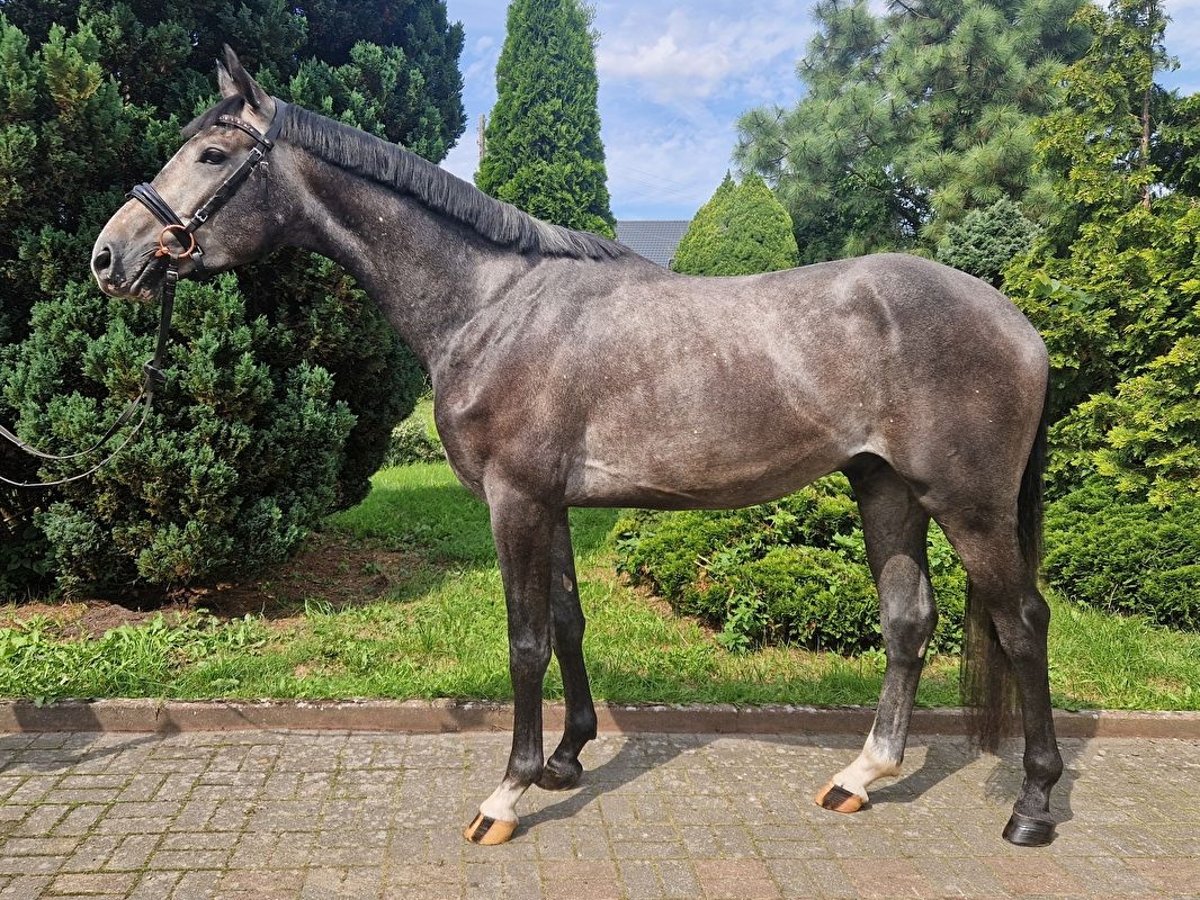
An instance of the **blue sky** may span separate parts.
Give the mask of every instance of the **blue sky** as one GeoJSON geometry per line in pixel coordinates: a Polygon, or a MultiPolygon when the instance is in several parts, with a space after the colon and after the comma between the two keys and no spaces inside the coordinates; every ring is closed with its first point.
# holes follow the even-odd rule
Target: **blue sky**
{"type": "MultiPolygon", "coordinates": [[[[601,34],[597,55],[600,84],[600,107],[613,211],[618,219],[689,219],[710,196],[729,167],[736,138],[735,121],[744,110],[767,103],[793,104],[804,88],[793,72],[815,29],[810,15],[811,3],[782,0],[595,0],[596,27],[601,34]]],[[[476,130],[480,114],[489,112],[495,100],[495,67],[504,38],[507,3],[502,0],[447,0],[450,17],[465,24],[466,40],[462,60],[469,127],[443,165],[464,179],[472,179],[477,163],[476,130]]],[[[1180,68],[1159,78],[1162,82],[1188,92],[1200,91],[1200,0],[1165,0],[1172,21],[1167,32],[1167,50],[1180,61],[1180,68]]]]}

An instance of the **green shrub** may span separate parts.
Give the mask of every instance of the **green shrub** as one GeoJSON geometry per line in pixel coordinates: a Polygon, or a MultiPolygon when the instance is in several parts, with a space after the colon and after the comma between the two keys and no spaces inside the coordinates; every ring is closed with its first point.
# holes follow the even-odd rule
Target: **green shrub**
{"type": "Polygon", "coordinates": [[[758,175],[748,174],[739,184],[728,174],[707,203],[698,211],[681,241],[671,265],[673,270],[684,274],[714,276],[749,275],[786,269],[796,265],[799,254],[789,214],[764,181],[758,175]]]}
{"type": "MultiPolygon", "coordinates": [[[[647,584],[682,614],[693,615],[721,630],[720,639],[727,648],[741,650],[769,643],[783,643],[849,654],[882,647],[878,597],[868,568],[858,511],[846,479],[836,475],[772,503],[733,511],[637,512],[624,517],[614,526],[619,568],[637,584],[647,584]]],[[[960,647],[966,579],[949,544],[937,529],[931,529],[930,566],[941,617],[931,647],[937,651],[955,651],[960,647]]]]}
{"type": "MultiPolygon", "coordinates": [[[[283,559],[335,503],[342,448],[356,420],[345,404],[334,399],[331,373],[286,353],[293,333],[260,317],[248,321],[235,276],[226,274],[208,283],[180,283],[175,322],[177,336],[167,381],[143,430],[113,461],[90,478],[66,486],[34,517],[50,543],[63,587],[138,579],[175,585],[201,574],[246,570],[283,559]]],[[[140,381],[140,362],[149,355],[157,310],[148,305],[108,300],[84,285],[71,285],[62,295],[34,306],[33,332],[15,355],[7,384],[21,411],[22,431],[36,444],[57,450],[93,443],[140,381]]]]}
{"type": "Polygon", "coordinates": [[[1038,231],[1038,226],[1024,215],[1019,204],[1006,197],[985,208],[972,210],[959,222],[951,222],[946,226],[945,233],[937,249],[938,260],[987,281],[997,287],[1002,286],[1004,269],[1017,254],[1028,250],[1038,231]]]}
{"type": "Polygon", "coordinates": [[[422,462],[438,462],[445,459],[444,449],[437,434],[431,432],[419,408],[393,429],[387,453],[384,462],[384,466],[396,466],[422,462]]]}
{"type": "Polygon", "coordinates": [[[1046,554],[1044,572],[1047,579],[1064,597],[1109,611],[1142,615],[1159,624],[1200,631],[1200,502],[1193,498],[1179,502],[1169,510],[1160,510],[1145,502],[1133,502],[1121,496],[1111,484],[1096,479],[1047,507],[1046,554]]]}
{"type": "Polygon", "coordinates": [[[1052,496],[1063,496],[1098,474],[1128,501],[1146,500],[1158,508],[1167,508],[1196,495],[1200,487],[1200,372],[1200,335],[1182,336],[1167,354],[1150,362],[1143,373],[1121,381],[1113,391],[1094,395],[1056,422],[1050,433],[1057,452],[1051,455],[1050,479],[1052,496]]]}

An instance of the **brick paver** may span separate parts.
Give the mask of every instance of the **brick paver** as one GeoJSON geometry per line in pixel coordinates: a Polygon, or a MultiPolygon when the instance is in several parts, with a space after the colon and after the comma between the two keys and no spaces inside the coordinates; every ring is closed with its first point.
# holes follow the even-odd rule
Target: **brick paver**
{"type": "Polygon", "coordinates": [[[509,739],[501,734],[416,735],[273,732],[174,735],[0,734],[0,898],[332,898],[603,898],[982,897],[1200,897],[1200,741],[1097,739],[1063,741],[1067,770],[1054,798],[1060,838],[1049,848],[1021,851],[999,838],[1021,775],[1017,745],[1000,757],[974,757],[958,738],[915,738],[902,778],[875,789],[871,806],[854,816],[838,816],[812,806],[813,791],[855,754],[858,741],[841,736],[794,737],[690,735],[603,736],[585,750],[586,781],[574,791],[554,795],[533,788],[522,805],[523,824],[512,843],[491,849],[467,845],[459,833],[503,769],[509,739]]]}

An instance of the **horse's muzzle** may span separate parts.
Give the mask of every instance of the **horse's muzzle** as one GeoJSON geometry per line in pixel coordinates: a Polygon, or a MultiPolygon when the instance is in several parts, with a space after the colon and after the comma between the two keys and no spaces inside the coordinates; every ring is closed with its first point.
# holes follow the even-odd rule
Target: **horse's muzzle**
{"type": "Polygon", "coordinates": [[[127,281],[122,264],[109,243],[102,244],[98,241],[93,253],[91,264],[92,273],[102,291],[111,296],[123,296],[123,291],[127,285],[127,281]]]}

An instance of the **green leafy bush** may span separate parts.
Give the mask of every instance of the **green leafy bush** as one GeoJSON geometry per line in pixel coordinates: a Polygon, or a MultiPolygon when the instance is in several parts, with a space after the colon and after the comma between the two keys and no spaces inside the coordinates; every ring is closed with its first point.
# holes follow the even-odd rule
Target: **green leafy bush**
{"type": "Polygon", "coordinates": [[[671,269],[686,274],[715,276],[756,274],[790,268],[797,264],[798,250],[789,214],[764,181],[757,175],[749,174],[738,184],[728,173],[712,197],[697,213],[680,243],[671,269]]]}
{"type": "Polygon", "coordinates": [[[443,446],[438,435],[430,430],[419,408],[393,429],[389,446],[385,461],[385,466],[396,466],[422,462],[438,462],[446,459],[443,446]]]}
{"type": "Polygon", "coordinates": [[[1182,500],[1169,510],[1160,510],[1145,502],[1133,502],[1121,496],[1111,484],[1095,478],[1082,488],[1047,506],[1045,577],[1064,597],[1105,610],[1142,615],[1159,624],[1200,631],[1200,502],[1193,498],[1182,500]]]}
{"type": "Polygon", "coordinates": [[[1055,424],[1050,435],[1057,451],[1051,458],[1052,496],[1063,496],[1098,474],[1128,501],[1144,499],[1161,510],[1198,495],[1200,486],[1200,336],[1189,335],[1180,338],[1170,352],[1148,363],[1144,373],[1121,381],[1114,391],[1094,395],[1055,424]]]}
{"type": "MultiPolygon", "coordinates": [[[[784,643],[849,654],[882,647],[878,598],[867,564],[860,518],[848,483],[843,476],[832,476],[773,503],[733,511],[636,512],[621,518],[614,530],[620,568],[636,584],[647,584],[679,613],[696,616],[721,631],[720,640],[727,648],[740,650],[768,643],[784,643]]],[[[941,614],[931,649],[946,652],[960,648],[966,577],[946,539],[937,528],[931,529],[930,568],[941,614]]]]}

